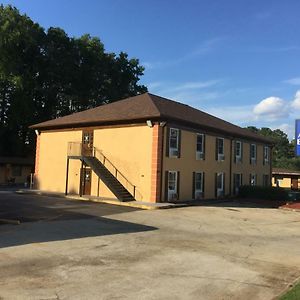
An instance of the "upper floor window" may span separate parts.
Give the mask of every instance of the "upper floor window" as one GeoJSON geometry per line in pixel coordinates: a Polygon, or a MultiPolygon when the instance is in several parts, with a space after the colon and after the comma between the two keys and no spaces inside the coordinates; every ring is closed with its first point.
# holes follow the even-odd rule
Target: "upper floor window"
{"type": "Polygon", "coordinates": [[[264,164],[269,164],[270,160],[270,148],[268,146],[264,146],[264,158],[263,160],[264,164]]]}
{"type": "Polygon", "coordinates": [[[235,141],[235,162],[241,162],[242,160],[242,142],[240,141],[235,141]]]}
{"type": "Polygon", "coordinates": [[[171,128],[170,127],[169,136],[169,156],[172,157],[179,157],[179,137],[180,133],[179,129],[171,128]]]}
{"type": "Polygon", "coordinates": [[[204,134],[197,134],[196,149],[196,159],[204,159],[204,134]]]}
{"type": "Polygon", "coordinates": [[[221,161],[223,161],[225,159],[224,150],[224,138],[216,138],[216,160],[221,161]]]}
{"type": "Polygon", "coordinates": [[[251,164],[255,164],[256,162],[257,157],[257,153],[256,144],[250,144],[250,162],[251,164]]]}

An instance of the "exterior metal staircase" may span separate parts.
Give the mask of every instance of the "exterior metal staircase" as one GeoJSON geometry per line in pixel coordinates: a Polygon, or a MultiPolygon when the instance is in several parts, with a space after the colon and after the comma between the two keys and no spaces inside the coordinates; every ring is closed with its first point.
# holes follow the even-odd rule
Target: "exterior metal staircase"
{"type": "Polygon", "coordinates": [[[77,159],[81,160],[84,164],[90,167],[94,172],[105,184],[116,197],[121,201],[134,201],[136,193],[136,186],[131,183],[115,166],[102,152],[94,147],[91,148],[92,151],[87,151],[84,148],[82,143],[76,142],[69,142],[68,145],[67,175],[66,184],[66,190],[65,195],[68,191],[68,173],[69,159],[77,159]]]}
{"type": "Polygon", "coordinates": [[[118,180],[97,158],[92,156],[82,156],[82,159],[94,172],[105,184],[120,201],[132,201],[136,200],[134,198],[128,191],[118,180]]]}

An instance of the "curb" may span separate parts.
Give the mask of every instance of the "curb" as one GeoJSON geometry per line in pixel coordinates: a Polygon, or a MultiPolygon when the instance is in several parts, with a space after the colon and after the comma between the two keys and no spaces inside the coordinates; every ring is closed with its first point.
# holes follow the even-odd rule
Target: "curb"
{"type": "Polygon", "coordinates": [[[58,194],[39,191],[26,190],[18,190],[14,193],[21,194],[28,194],[44,196],[51,197],[51,196],[58,197],[66,199],[81,201],[88,201],[92,202],[109,204],[113,205],[129,207],[137,208],[147,210],[167,209],[187,206],[187,204],[176,204],[172,203],[161,205],[149,205],[145,203],[131,202],[123,202],[114,200],[104,199],[98,199],[87,197],[82,197],[74,195],[65,195],[57,193],[58,194]]]}

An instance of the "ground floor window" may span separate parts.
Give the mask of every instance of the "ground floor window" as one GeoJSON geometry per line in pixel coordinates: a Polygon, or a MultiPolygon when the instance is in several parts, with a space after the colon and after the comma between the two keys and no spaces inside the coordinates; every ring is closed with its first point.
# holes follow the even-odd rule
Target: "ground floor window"
{"type": "Polygon", "coordinates": [[[263,186],[269,186],[270,184],[270,180],[269,175],[265,174],[263,176],[263,186]]]}
{"type": "Polygon", "coordinates": [[[13,167],[12,165],[12,175],[13,177],[17,177],[22,175],[22,166],[18,165],[14,165],[13,167]]]}
{"type": "Polygon", "coordinates": [[[255,174],[250,174],[249,183],[251,186],[256,186],[257,184],[257,175],[255,174]]]}
{"type": "Polygon", "coordinates": [[[234,195],[238,195],[240,186],[242,185],[242,174],[238,173],[234,174],[233,175],[233,191],[234,195]]]}
{"type": "Polygon", "coordinates": [[[193,175],[193,198],[195,199],[199,199],[203,198],[204,194],[204,173],[202,172],[194,172],[193,175]]]}
{"type": "Polygon", "coordinates": [[[167,197],[168,201],[171,201],[178,200],[178,179],[179,175],[177,171],[168,171],[167,174],[167,197]]]}
{"type": "Polygon", "coordinates": [[[225,195],[225,174],[222,172],[218,172],[220,173],[216,173],[216,197],[221,197],[225,195]]]}

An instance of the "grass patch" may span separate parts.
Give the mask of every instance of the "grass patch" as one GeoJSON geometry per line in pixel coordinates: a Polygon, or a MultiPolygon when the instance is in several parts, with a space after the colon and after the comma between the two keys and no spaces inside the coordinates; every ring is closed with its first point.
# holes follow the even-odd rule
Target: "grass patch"
{"type": "Polygon", "coordinates": [[[278,299],[281,300],[299,300],[300,298],[300,283],[299,283],[296,285],[290,290],[278,299]]]}

